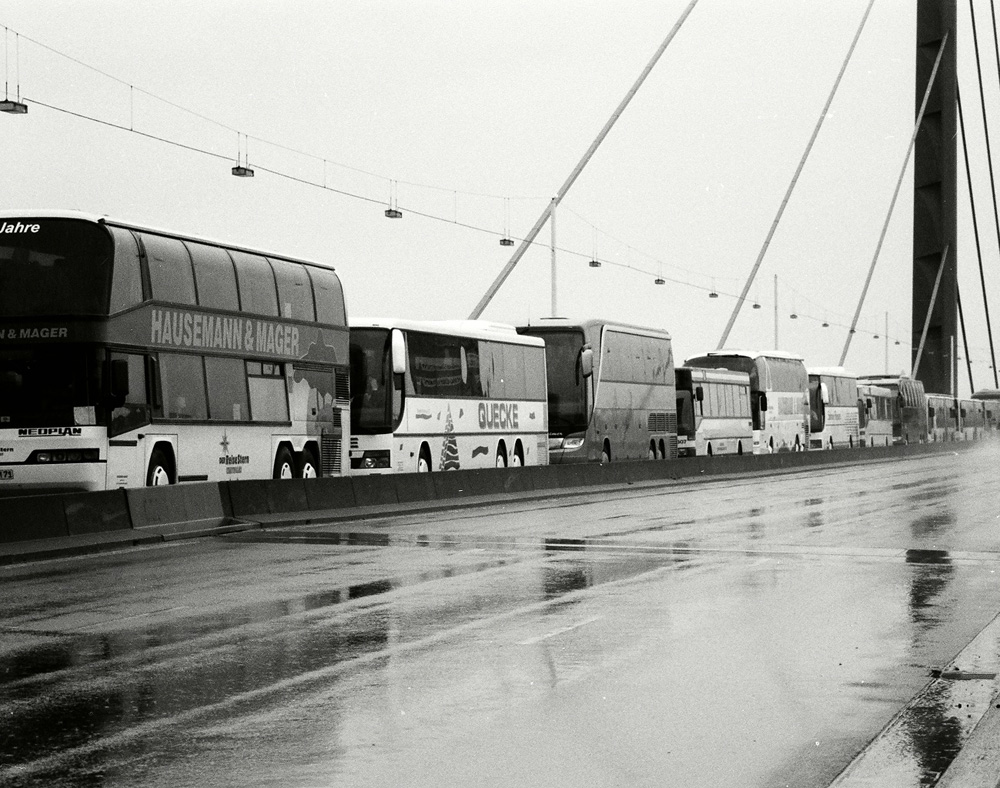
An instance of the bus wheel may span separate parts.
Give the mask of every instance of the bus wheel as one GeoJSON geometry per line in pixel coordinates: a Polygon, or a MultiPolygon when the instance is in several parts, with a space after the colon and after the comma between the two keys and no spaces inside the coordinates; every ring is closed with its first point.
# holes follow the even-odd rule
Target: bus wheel
{"type": "Polygon", "coordinates": [[[524,467],[523,449],[519,440],[515,446],[514,454],[511,459],[511,465],[514,467],[524,467]]]}
{"type": "Polygon", "coordinates": [[[498,468],[504,468],[508,467],[507,454],[505,445],[502,441],[497,447],[496,452],[496,457],[495,466],[498,468]]]}
{"type": "Polygon", "coordinates": [[[774,441],[773,437],[769,440],[768,449],[768,453],[774,454],[774,441]]]}
{"type": "Polygon", "coordinates": [[[737,453],[738,457],[743,455],[743,447],[742,442],[738,442],[737,453]]]}
{"type": "Polygon", "coordinates": [[[655,442],[651,441],[649,446],[648,459],[651,460],[655,460],[657,457],[655,442]]]}
{"type": "Polygon", "coordinates": [[[667,459],[666,449],[664,441],[661,439],[659,442],[659,456],[661,460],[667,459]]]}
{"type": "Polygon", "coordinates": [[[306,447],[299,457],[298,472],[298,477],[303,478],[317,478],[319,474],[319,467],[312,449],[306,447]]]}
{"type": "Polygon", "coordinates": [[[427,444],[422,444],[417,465],[417,471],[422,473],[425,472],[431,472],[432,468],[429,448],[427,444]]]}
{"type": "Polygon", "coordinates": [[[601,464],[609,464],[611,461],[611,453],[609,441],[605,441],[603,446],[600,460],[601,464]]]}
{"type": "Polygon", "coordinates": [[[290,479],[294,477],[295,473],[295,464],[291,453],[287,447],[281,446],[276,455],[273,471],[273,479],[290,479]]]}
{"type": "Polygon", "coordinates": [[[168,485],[172,483],[172,464],[166,454],[157,447],[152,453],[147,474],[146,486],[155,486],[168,485]]]}
{"type": "Polygon", "coordinates": [[[707,456],[712,457],[713,455],[713,451],[711,443],[708,443],[707,448],[707,456]]]}

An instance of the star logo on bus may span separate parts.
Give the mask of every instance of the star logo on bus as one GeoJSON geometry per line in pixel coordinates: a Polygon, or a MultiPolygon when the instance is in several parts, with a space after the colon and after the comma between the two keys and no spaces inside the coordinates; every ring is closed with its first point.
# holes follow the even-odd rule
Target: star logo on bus
{"type": "Polygon", "coordinates": [[[229,443],[227,434],[224,430],[223,438],[219,445],[223,448],[224,453],[228,455],[228,451],[229,443]]]}

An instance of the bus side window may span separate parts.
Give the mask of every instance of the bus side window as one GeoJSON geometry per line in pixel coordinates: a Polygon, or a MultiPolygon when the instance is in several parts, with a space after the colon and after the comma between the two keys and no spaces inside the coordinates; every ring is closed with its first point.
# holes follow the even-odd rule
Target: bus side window
{"type": "Polygon", "coordinates": [[[209,402],[209,419],[225,421],[247,421],[249,417],[247,385],[244,363],[240,359],[212,357],[206,357],[205,363],[209,402]]]}
{"type": "Polygon", "coordinates": [[[231,258],[225,249],[191,242],[186,243],[193,262],[198,294],[199,305],[208,307],[235,311],[239,310],[235,270],[231,258]]]}
{"type": "Polygon", "coordinates": [[[341,326],[346,326],[346,316],[344,304],[343,290],[338,276],[333,270],[310,266],[307,270],[312,282],[315,299],[316,317],[317,322],[341,326]]]}
{"type": "Polygon", "coordinates": [[[289,422],[289,412],[288,397],[283,364],[262,363],[247,361],[247,367],[250,401],[250,416],[253,421],[289,422]]]}
{"type": "Polygon", "coordinates": [[[278,259],[270,258],[271,263],[277,284],[279,307],[281,317],[313,322],[316,316],[316,312],[311,284],[304,266],[278,259]]]}
{"type": "Polygon", "coordinates": [[[201,420],[208,419],[203,358],[199,356],[167,353],[160,353],[159,359],[161,382],[165,415],[168,419],[201,420]]]}
{"type": "Polygon", "coordinates": [[[122,228],[110,227],[114,240],[114,261],[112,279],[110,313],[114,314],[142,302],[143,296],[141,268],[137,241],[131,232],[122,228]]]}
{"type": "Polygon", "coordinates": [[[267,259],[260,256],[234,250],[230,253],[236,268],[238,286],[242,311],[253,314],[278,317],[277,291],[273,272],[267,259]]]}
{"type": "Polygon", "coordinates": [[[159,301],[192,306],[196,304],[195,289],[191,260],[186,247],[180,240],[149,234],[140,234],[145,248],[152,290],[152,298],[159,301]]]}
{"type": "Polygon", "coordinates": [[[150,410],[147,399],[145,360],[143,356],[136,354],[113,353],[109,356],[111,361],[123,361],[127,364],[128,376],[128,390],[123,403],[112,410],[110,422],[110,435],[115,436],[146,425],[150,420],[150,410]]]}

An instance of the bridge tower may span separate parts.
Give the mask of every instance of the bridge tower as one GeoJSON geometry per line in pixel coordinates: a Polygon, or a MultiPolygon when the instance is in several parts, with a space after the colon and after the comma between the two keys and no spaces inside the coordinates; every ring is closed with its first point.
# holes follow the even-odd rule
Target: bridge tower
{"type": "Polygon", "coordinates": [[[957,81],[956,0],[918,0],[916,32],[916,105],[918,113],[943,41],[944,48],[915,144],[914,169],[912,308],[912,361],[916,364],[920,341],[926,324],[927,334],[916,374],[928,392],[951,393],[957,382],[957,178],[957,81]]]}

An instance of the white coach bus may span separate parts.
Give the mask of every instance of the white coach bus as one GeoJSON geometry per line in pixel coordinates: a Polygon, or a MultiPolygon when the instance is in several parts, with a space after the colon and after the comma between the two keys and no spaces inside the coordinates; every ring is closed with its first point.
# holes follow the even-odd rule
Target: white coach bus
{"type": "Polygon", "coordinates": [[[858,408],[858,379],[856,374],[847,371],[841,367],[809,368],[810,432],[809,449],[857,448],[860,442],[858,408]]]}
{"type": "Polygon", "coordinates": [[[683,366],[710,369],[724,369],[747,373],[750,382],[754,453],[764,453],[805,450],[809,440],[809,379],[802,357],[781,351],[748,351],[723,349],[688,359],[683,366]]]}
{"type": "Polygon", "coordinates": [[[350,320],[351,420],[350,466],[351,474],[428,471],[546,464],[548,427],[546,403],[545,345],[541,340],[519,335],[513,327],[484,321],[417,321],[390,319],[362,318],[350,320]]]}
{"type": "Polygon", "coordinates": [[[672,459],[677,457],[676,386],[671,338],[666,331],[598,319],[570,320],[563,318],[544,318],[536,325],[518,327],[519,333],[545,339],[548,385],[549,463],[608,462],[629,459],[672,459]]]}
{"type": "Polygon", "coordinates": [[[678,438],[678,455],[682,457],[751,453],[753,446],[753,432],[751,415],[749,375],[744,372],[678,367],[675,372],[677,384],[678,438]]]}

